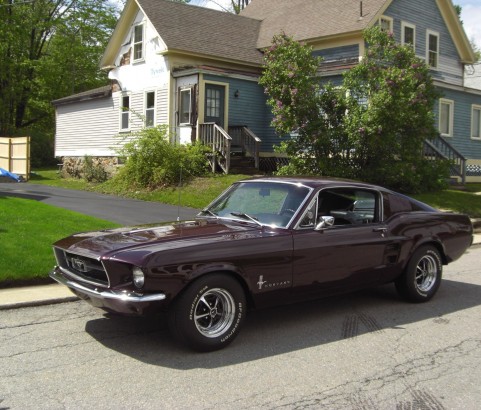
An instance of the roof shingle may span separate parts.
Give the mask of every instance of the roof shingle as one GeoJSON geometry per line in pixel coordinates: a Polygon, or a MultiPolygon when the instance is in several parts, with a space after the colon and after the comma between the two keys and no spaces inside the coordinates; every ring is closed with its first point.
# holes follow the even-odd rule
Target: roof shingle
{"type": "Polygon", "coordinates": [[[206,55],[218,58],[257,64],[262,64],[262,54],[255,48],[261,23],[257,20],[228,13],[190,5],[163,0],[137,0],[139,4],[146,14],[169,49],[206,55]]]}

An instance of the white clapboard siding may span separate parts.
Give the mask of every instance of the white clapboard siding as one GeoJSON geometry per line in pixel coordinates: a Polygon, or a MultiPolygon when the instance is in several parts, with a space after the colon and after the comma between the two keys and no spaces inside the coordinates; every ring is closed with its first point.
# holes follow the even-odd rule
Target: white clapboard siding
{"type": "MultiPolygon", "coordinates": [[[[120,132],[120,112],[121,92],[113,93],[111,97],[61,105],[57,107],[55,150],[55,156],[114,156],[118,154],[118,149],[129,139],[129,132],[120,132]]],[[[145,111],[144,92],[130,93],[130,131],[134,132],[144,127],[145,111]]],[[[168,123],[168,88],[157,89],[155,125],[168,123]]]]}

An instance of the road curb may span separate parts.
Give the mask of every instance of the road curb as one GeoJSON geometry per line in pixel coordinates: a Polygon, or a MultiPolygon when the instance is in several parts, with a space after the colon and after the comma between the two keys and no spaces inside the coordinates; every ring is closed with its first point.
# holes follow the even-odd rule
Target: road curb
{"type": "Polygon", "coordinates": [[[77,296],[72,296],[70,297],[66,297],[49,299],[39,300],[26,301],[7,304],[0,304],[0,310],[9,310],[29,307],[33,307],[56,304],[72,302],[80,300],[77,296]]]}

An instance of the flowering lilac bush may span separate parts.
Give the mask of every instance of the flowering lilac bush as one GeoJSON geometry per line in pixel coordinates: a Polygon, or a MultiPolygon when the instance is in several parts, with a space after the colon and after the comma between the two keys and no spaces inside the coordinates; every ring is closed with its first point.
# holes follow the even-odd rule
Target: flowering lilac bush
{"type": "Polygon", "coordinates": [[[360,62],[354,68],[345,72],[342,86],[335,87],[330,84],[324,84],[317,74],[321,60],[312,55],[312,48],[297,42],[284,34],[274,37],[272,45],[265,53],[265,67],[259,83],[264,86],[274,118],[272,124],[279,135],[291,134],[291,138],[281,144],[280,149],[290,157],[290,165],[280,170],[282,174],[312,174],[354,178],[384,185],[400,190],[412,192],[439,188],[448,176],[449,163],[425,161],[422,153],[423,141],[438,135],[434,123],[433,105],[439,95],[435,88],[427,65],[416,56],[411,46],[396,44],[392,34],[385,33],[376,26],[365,31],[366,53],[360,62]]]}

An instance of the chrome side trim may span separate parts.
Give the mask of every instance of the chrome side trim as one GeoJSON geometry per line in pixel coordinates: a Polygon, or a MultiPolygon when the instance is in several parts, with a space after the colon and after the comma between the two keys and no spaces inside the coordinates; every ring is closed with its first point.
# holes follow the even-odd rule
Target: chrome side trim
{"type": "Polygon", "coordinates": [[[125,291],[105,290],[90,289],[82,285],[67,279],[59,271],[59,267],[55,267],[49,274],[50,277],[59,283],[66,286],[75,291],[79,291],[80,292],[96,298],[105,299],[116,300],[124,302],[138,302],[136,303],[145,302],[160,301],[166,299],[166,295],[162,293],[147,295],[140,295],[130,292],[125,291]]]}

